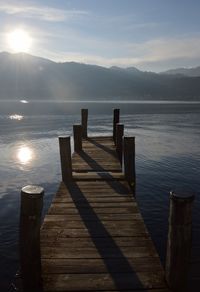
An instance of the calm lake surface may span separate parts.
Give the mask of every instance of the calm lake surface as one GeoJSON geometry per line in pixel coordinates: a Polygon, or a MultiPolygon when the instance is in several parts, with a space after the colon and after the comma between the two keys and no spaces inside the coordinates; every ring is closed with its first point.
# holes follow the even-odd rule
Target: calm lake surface
{"type": "Polygon", "coordinates": [[[153,102],[149,103],[143,102],[132,103],[120,102],[70,102],[66,103],[56,102],[49,103],[45,102],[22,103],[16,102],[0,102],[0,232],[0,291],[7,291],[10,283],[18,267],[18,232],[20,197],[20,189],[27,184],[39,184],[45,188],[45,203],[44,212],[46,211],[57,188],[61,179],[59,159],[58,135],[72,135],[72,124],[80,122],[80,108],[89,108],[89,135],[112,135],[112,111],[113,107],[121,109],[121,121],[125,126],[126,135],[135,135],[136,141],[137,199],[146,224],[153,239],[162,261],[164,264],[165,258],[166,242],[168,222],[169,196],[169,191],[179,188],[185,189],[196,193],[193,211],[193,246],[191,262],[190,291],[200,291],[194,287],[199,284],[200,272],[200,133],[200,103],[160,102],[153,102]]]}

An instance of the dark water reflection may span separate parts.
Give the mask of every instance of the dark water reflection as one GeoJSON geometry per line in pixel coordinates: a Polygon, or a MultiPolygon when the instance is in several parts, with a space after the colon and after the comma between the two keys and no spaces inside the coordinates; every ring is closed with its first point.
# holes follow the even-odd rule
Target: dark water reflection
{"type": "MultiPolygon", "coordinates": [[[[194,219],[194,229],[192,262],[191,291],[198,291],[193,287],[197,282],[194,278],[200,276],[197,271],[200,270],[200,196],[199,192],[200,162],[200,118],[199,114],[200,105],[170,105],[168,109],[161,106],[160,111],[157,104],[145,105],[139,105],[140,108],[123,104],[121,120],[125,124],[126,134],[136,136],[137,197],[143,216],[164,264],[165,256],[169,199],[169,190],[179,187],[188,188],[196,192],[193,215],[194,219]]],[[[0,133],[0,155],[1,159],[0,170],[0,272],[0,291],[6,291],[9,284],[18,266],[18,254],[17,250],[19,211],[19,195],[21,187],[30,183],[42,185],[45,189],[45,213],[61,179],[60,175],[59,154],[57,136],[62,135],[70,135],[72,131],[72,124],[80,121],[79,111],[81,107],[87,107],[86,104],[76,104],[74,114],[67,114],[65,108],[65,114],[53,115],[26,115],[22,112],[18,111],[0,115],[1,126],[0,133]],[[23,119],[9,119],[11,114],[22,115],[23,119]]],[[[90,104],[89,125],[89,133],[102,135],[111,134],[112,130],[112,118],[111,111],[113,104],[102,105],[99,111],[90,104]]]]}

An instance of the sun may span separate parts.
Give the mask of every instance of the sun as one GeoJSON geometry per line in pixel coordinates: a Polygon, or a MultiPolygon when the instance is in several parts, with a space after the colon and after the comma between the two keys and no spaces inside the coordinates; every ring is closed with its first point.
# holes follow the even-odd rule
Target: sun
{"type": "Polygon", "coordinates": [[[9,46],[12,51],[17,52],[28,52],[30,49],[32,44],[32,40],[31,37],[28,32],[22,29],[17,29],[13,31],[12,31],[7,34],[7,41],[9,46]]]}

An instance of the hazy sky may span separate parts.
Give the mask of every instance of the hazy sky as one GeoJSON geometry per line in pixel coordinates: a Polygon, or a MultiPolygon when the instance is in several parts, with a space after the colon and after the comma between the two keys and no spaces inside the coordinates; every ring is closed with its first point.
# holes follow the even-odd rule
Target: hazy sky
{"type": "Polygon", "coordinates": [[[18,28],[27,32],[32,40],[28,53],[40,56],[57,61],[74,61],[102,65],[108,67],[114,65],[125,67],[134,66],[143,70],[161,71],[166,69],[178,67],[190,67],[200,65],[200,0],[73,0],[69,1],[65,0],[38,1],[0,0],[0,51],[13,51],[7,40],[7,34],[18,28]]]}

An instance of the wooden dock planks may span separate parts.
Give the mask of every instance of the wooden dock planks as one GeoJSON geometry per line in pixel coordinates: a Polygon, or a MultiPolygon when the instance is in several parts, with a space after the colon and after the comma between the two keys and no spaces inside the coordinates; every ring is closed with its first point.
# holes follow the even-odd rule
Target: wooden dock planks
{"type": "Polygon", "coordinates": [[[121,166],[118,158],[116,152],[112,138],[113,137],[98,137],[96,138],[92,138],[84,139],[83,142],[83,146],[84,152],[78,153],[74,153],[73,158],[73,171],[78,172],[97,171],[103,172],[103,171],[107,172],[111,171],[116,172],[121,172],[121,166]]]}
{"type": "Polygon", "coordinates": [[[66,184],[61,183],[57,193],[44,220],[41,230],[41,253],[44,291],[139,291],[168,291],[164,279],[164,272],[157,253],[146,228],[136,202],[126,181],[123,176],[120,163],[116,154],[114,144],[111,137],[86,138],[83,142],[83,153],[73,153],[72,161],[74,180],[66,184]]]}

